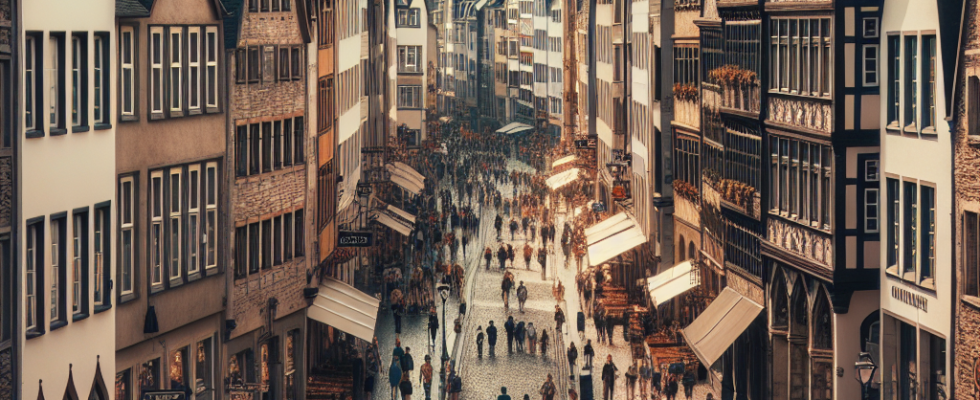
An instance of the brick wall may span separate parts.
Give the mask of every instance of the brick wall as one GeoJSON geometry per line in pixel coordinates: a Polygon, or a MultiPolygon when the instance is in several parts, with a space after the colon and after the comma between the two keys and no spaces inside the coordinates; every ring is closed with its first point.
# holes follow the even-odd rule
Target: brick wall
{"type": "Polygon", "coordinates": [[[14,385],[12,371],[12,349],[9,348],[3,351],[0,351],[0,400],[12,400],[13,398],[14,385]]]}
{"type": "Polygon", "coordinates": [[[972,400],[980,399],[980,391],[977,386],[977,376],[975,376],[975,367],[980,357],[980,338],[977,334],[980,330],[980,312],[975,308],[960,302],[956,330],[955,357],[952,361],[955,374],[955,392],[951,398],[957,399],[972,400]]]}
{"type": "Polygon", "coordinates": [[[238,325],[232,333],[233,338],[252,331],[265,325],[267,318],[268,298],[275,298],[279,301],[276,311],[276,319],[288,316],[296,311],[306,307],[307,303],[303,295],[303,290],[306,286],[306,278],[307,258],[301,257],[243,279],[235,280],[233,291],[234,302],[231,313],[238,325]]]}
{"type": "Polygon", "coordinates": [[[253,222],[258,219],[267,219],[282,212],[300,208],[304,208],[306,179],[305,166],[301,165],[265,174],[243,178],[237,178],[234,189],[236,195],[233,200],[234,218],[235,223],[246,222],[253,222]]]}

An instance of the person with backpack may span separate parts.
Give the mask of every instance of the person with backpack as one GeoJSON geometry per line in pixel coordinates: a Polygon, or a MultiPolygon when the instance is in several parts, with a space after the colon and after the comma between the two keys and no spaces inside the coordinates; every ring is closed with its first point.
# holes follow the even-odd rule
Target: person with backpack
{"type": "Polygon", "coordinates": [[[526,332],[528,343],[528,347],[527,347],[529,354],[536,354],[537,338],[537,333],[535,328],[533,322],[528,322],[526,328],[526,332]]]}
{"type": "Polygon", "coordinates": [[[514,336],[516,328],[516,325],[512,316],[505,322],[505,329],[507,340],[508,353],[513,353],[513,344],[514,336]]]}
{"type": "Polygon", "coordinates": [[[397,356],[393,358],[392,363],[389,368],[389,382],[391,390],[391,400],[398,400],[398,395],[399,387],[402,377],[402,371],[400,365],[399,359],[397,356]]]}
{"type": "Polygon", "coordinates": [[[525,328],[525,321],[521,321],[516,324],[515,330],[515,339],[517,344],[517,348],[519,352],[524,352],[525,348],[524,346],[525,342],[525,337],[526,333],[525,328]]]}
{"type": "Polygon", "coordinates": [[[449,389],[450,396],[450,400],[459,400],[459,396],[462,390],[462,381],[459,375],[454,372],[451,377],[450,384],[450,391],[449,389]]]}
{"type": "Polygon", "coordinates": [[[574,381],[575,379],[575,368],[578,355],[578,351],[576,347],[574,342],[572,342],[569,347],[567,351],[567,358],[569,366],[570,379],[574,381]]]}
{"type": "Polygon", "coordinates": [[[555,310],[555,314],[554,318],[556,323],[556,333],[560,334],[562,331],[562,326],[565,322],[565,314],[561,309],[559,305],[556,305],[555,310]]]}
{"type": "Polygon", "coordinates": [[[484,257],[486,261],[486,268],[484,268],[488,271],[490,267],[491,261],[493,257],[493,253],[491,247],[487,246],[484,252],[484,257]]]}
{"type": "Polygon", "coordinates": [[[594,351],[593,347],[591,344],[591,339],[587,339],[587,341],[583,349],[583,354],[585,358],[585,369],[592,370],[593,365],[594,351]]]}
{"type": "Polygon", "coordinates": [[[478,352],[478,358],[482,358],[483,352],[483,344],[485,339],[485,335],[482,329],[482,326],[478,326],[477,331],[476,340],[478,352]]]}
{"type": "Polygon", "coordinates": [[[489,346],[489,355],[494,358],[495,355],[495,347],[497,340],[497,329],[494,325],[494,322],[491,320],[487,329],[486,330],[488,346],[489,346]]]}
{"type": "Polygon", "coordinates": [[[527,300],[528,294],[528,290],[523,281],[521,281],[519,286],[516,292],[519,303],[519,311],[524,314],[524,306],[527,300]]]}
{"type": "Polygon", "coordinates": [[[414,370],[414,359],[410,353],[411,349],[410,347],[405,347],[405,352],[400,358],[400,364],[403,375],[410,377],[411,372],[414,370]]]}
{"type": "Polygon", "coordinates": [[[542,400],[554,400],[554,397],[557,391],[555,384],[554,384],[552,375],[548,373],[546,382],[542,386],[538,392],[542,395],[542,400]]]}

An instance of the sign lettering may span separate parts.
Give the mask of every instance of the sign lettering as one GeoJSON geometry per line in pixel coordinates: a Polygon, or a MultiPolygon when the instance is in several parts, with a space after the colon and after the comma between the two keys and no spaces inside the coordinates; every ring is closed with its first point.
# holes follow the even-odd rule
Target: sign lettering
{"type": "Polygon", "coordinates": [[[915,294],[907,290],[893,285],[891,292],[891,296],[895,299],[921,310],[924,312],[928,312],[928,307],[927,298],[924,296],[915,294]]]}
{"type": "Polygon", "coordinates": [[[372,232],[354,231],[338,231],[338,247],[372,247],[374,236],[372,232]]]}
{"type": "Polygon", "coordinates": [[[184,392],[176,391],[161,391],[157,392],[144,392],[142,396],[142,400],[185,400],[186,396],[184,392]]]}

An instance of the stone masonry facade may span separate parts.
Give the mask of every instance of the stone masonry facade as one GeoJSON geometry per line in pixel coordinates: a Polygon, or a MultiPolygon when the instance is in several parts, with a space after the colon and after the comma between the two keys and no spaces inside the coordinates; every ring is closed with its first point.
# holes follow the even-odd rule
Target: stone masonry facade
{"type": "Polygon", "coordinates": [[[977,334],[980,330],[980,300],[964,295],[965,265],[963,257],[965,241],[961,222],[965,212],[980,212],[980,141],[969,135],[968,128],[970,122],[967,117],[967,76],[980,76],[980,11],[979,0],[967,0],[961,59],[956,83],[955,120],[954,176],[956,191],[955,203],[957,227],[956,238],[958,284],[956,288],[958,295],[954,297],[956,303],[955,346],[953,369],[954,392],[950,398],[973,400],[980,399],[980,338],[977,334]]]}
{"type": "MultiPolygon", "coordinates": [[[[235,140],[238,126],[299,117],[303,118],[304,160],[298,164],[270,172],[234,178],[231,191],[232,224],[237,227],[299,210],[304,210],[304,230],[303,254],[274,267],[235,280],[230,295],[229,316],[235,319],[237,327],[232,333],[232,337],[242,336],[265,326],[269,316],[269,300],[274,298],[278,301],[275,314],[276,319],[285,317],[308,306],[302,290],[306,287],[306,274],[310,266],[311,254],[309,220],[314,210],[307,209],[308,165],[313,153],[308,134],[311,121],[307,113],[307,89],[306,46],[300,31],[300,20],[293,6],[291,12],[269,12],[247,13],[242,18],[241,32],[238,43],[239,48],[269,45],[299,47],[302,76],[293,80],[264,79],[257,83],[236,83],[236,76],[229,79],[231,103],[230,112],[231,122],[227,132],[230,144],[235,140]]],[[[229,146],[228,165],[235,165],[236,155],[233,146],[229,146]]],[[[262,73],[267,77],[270,71],[274,77],[279,77],[276,69],[263,68],[262,73]]],[[[232,73],[237,70],[234,57],[229,57],[232,73]]],[[[236,240],[232,237],[229,242],[235,244],[236,240]]],[[[278,62],[278,52],[273,58],[278,62]]]]}

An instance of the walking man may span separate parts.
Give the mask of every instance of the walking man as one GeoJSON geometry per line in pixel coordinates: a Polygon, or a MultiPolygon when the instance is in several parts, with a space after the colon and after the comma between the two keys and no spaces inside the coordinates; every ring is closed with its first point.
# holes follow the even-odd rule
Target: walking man
{"type": "Polygon", "coordinates": [[[554,317],[556,324],[556,333],[559,334],[562,332],[562,326],[565,322],[565,314],[561,309],[559,305],[556,305],[555,310],[555,317],[554,317]]]}
{"type": "Polygon", "coordinates": [[[567,351],[567,357],[569,365],[570,379],[574,381],[575,379],[575,368],[576,362],[578,355],[578,351],[573,341],[567,351]]]}
{"type": "Polygon", "coordinates": [[[484,333],[481,326],[478,326],[477,331],[476,341],[478,350],[478,358],[482,358],[483,350],[483,344],[485,337],[484,333]]]}
{"type": "Polygon", "coordinates": [[[498,395],[497,400],[511,400],[511,398],[507,393],[507,388],[505,387],[501,387],[501,393],[502,394],[498,395]]]}
{"type": "Polygon", "coordinates": [[[593,365],[594,350],[591,344],[591,339],[588,339],[583,349],[583,354],[585,358],[585,364],[586,362],[585,368],[591,370],[593,365]]]}
{"type": "Polygon", "coordinates": [[[505,323],[505,329],[507,340],[508,353],[513,353],[513,342],[516,325],[511,315],[505,323]]]}
{"type": "Polygon", "coordinates": [[[542,386],[539,392],[542,396],[542,400],[553,400],[557,390],[553,382],[553,378],[551,374],[548,374],[546,382],[542,386]]]}
{"type": "Polygon", "coordinates": [[[607,355],[607,361],[603,368],[601,376],[603,384],[603,400],[612,400],[614,397],[614,387],[616,376],[618,369],[613,363],[611,355],[607,355]]]}
{"type": "Polygon", "coordinates": [[[454,373],[450,381],[450,400],[459,400],[459,396],[462,389],[462,382],[460,376],[454,373]]]}
{"type": "Polygon", "coordinates": [[[403,375],[409,377],[411,373],[414,369],[414,360],[410,353],[410,347],[405,347],[405,351],[404,355],[400,359],[400,364],[403,375]]]}
{"type": "Polygon", "coordinates": [[[542,268],[542,280],[546,280],[546,275],[547,267],[546,269],[547,259],[547,251],[545,247],[540,247],[538,250],[538,261],[542,268]]]}
{"type": "Polygon", "coordinates": [[[425,400],[431,400],[431,388],[433,372],[433,368],[431,364],[431,358],[428,354],[424,358],[424,363],[420,370],[420,381],[422,384],[425,397],[425,400]]]}
{"type": "Polygon", "coordinates": [[[489,348],[489,355],[493,358],[495,355],[495,347],[497,340],[497,329],[494,325],[493,321],[491,320],[488,327],[486,331],[489,348]]]}
{"type": "Polygon", "coordinates": [[[533,322],[528,322],[526,327],[527,333],[526,332],[528,343],[528,349],[529,354],[535,354],[536,352],[537,338],[537,334],[533,322]]]}
{"type": "Polygon", "coordinates": [[[433,349],[435,346],[439,324],[438,317],[436,313],[435,308],[432,308],[429,315],[428,328],[430,336],[430,345],[433,349]]]}
{"type": "Polygon", "coordinates": [[[627,399],[633,399],[635,392],[635,387],[637,380],[639,376],[637,364],[636,365],[635,360],[630,366],[627,371],[625,375],[627,379],[626,386],[627,394],[627,399]]]}
{"type": "Polygon", "coordinates": [[[398,357],[393,357],[392,363],[389,369],[389,381],[391,389],[391,400],[398,400],[399,385],[401,381],[402,377],[402,373],[398,357]]]}
{"type": "Polygon", "coordinates": [[[524,306],[528,296],[528,290],[523,281],[521,281],[519,286],[516,291],[519,304],[519,309],[521,313],[524,313],[524,306]]]}
{"type": "Polygon", "coordinates": [[[530,245],[526,243],[523,248],[523,256],[525,263],[527,271],[528,270],[530,269],[530,263],[533,253],[533,249],[530,245]]]}
{"type": "Polygon", "coordinates": [[[493,256],[491,248],[487,246],[484,253],[484,257],[486,261],[486,270],[490,270],[489,269],[493,256]]]}

